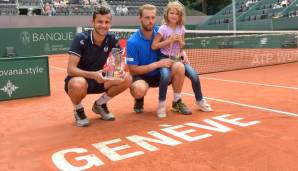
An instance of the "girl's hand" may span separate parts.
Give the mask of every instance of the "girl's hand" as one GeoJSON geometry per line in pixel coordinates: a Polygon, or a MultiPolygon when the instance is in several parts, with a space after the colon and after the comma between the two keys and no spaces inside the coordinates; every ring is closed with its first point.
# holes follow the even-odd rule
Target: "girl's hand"
{"type": "Polygon", "coordinates": [[[173,34],[168,38],[169,42],[169,43],[173,43],[179,41],[179,35],[177,34],[173,34]]]}
{"type": "Polygon", "coordinates": [[[183,64],[190,64],[188,58],[183,56],[182,55],[183,60],[182,61],[183,64]]]}
{"type": "Polygon", "coordinates": [[[177,35],[177,40],[179,43],[183,43],[184,42],[183,37],[182,35],[177,35]]]}
{"type": "Polygon", "coordinates": [[[184,49],[181,53],[183,59],[182,60],[183,63],[186,64],[190,64],[186,53],[184,49]]]}

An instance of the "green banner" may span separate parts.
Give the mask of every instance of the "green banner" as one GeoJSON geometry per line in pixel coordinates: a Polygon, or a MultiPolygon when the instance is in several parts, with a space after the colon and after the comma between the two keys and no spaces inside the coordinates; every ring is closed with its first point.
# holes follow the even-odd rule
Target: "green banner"
{"type": "Polygon", "coordinates": [[[6,50],[7,47],[14,47],[16,53],[15,56],[33,56],[46,55],[53,54],[66,53],[69,49],[70,44],[74,37],[76,33],[76,27],[67,27],[65,28],[1,28],[0,31],[1,40],[0,49],[0,57],[7,57],[6,50]]]}
{"type": "Polygon", "coordinates": [[[188,49],[199,48],[297,48],[297,43],[296,36],[293,32],[288,34],[271,34],[265,35],[267,34],[259,35],[246,35],[228,36],[230,35],[224,36],[215,36],[205,37],[199,36],[201,37],[196,37],[193,33],[190,37],[190,35],[186,35],[186,48],[188,49]]]}
{"type": "Polygon", "coordinates": [[[6,58],[0,58],[0,100],[8,100],[29,97],[50,95],[49,69],[48,68],[48,58],[49,57],[45,56],[26,57],[6,58]]]}

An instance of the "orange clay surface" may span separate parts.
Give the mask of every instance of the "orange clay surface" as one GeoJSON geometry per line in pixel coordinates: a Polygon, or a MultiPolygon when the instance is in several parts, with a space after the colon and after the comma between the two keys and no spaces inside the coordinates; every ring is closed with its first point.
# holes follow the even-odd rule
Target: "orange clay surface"
{"type": "Polygon", "coordinates": [[[100,95],[89,95],[83,102],[87,116],[92,121],[88,127],[80,128],[75,126],[71,103],[63,89],[67,63],[67,55],[49,56],[51,91],[51,96],[43,97],[38,97],[0,102],[0,157],[0,171],[51,171],[62,170],[55,162],[69,166],[75,168],[82,168],[86,166],[85,170],[130,171],[144,171],[148,170],[161,171],[248,171],[298,171],[298,165],[298,67],[298,63],[293,63],[235,71],[201,75],[201,82],[204,95],[215,111],[208,113],[200,112],[195,104],[190,82],[187,78],[183,87],[182,99],[193,111],[192,115],[186,116],[171,112],[171,102],[173,98],[172,88],[168,88],[167,109],[168,117],[161,119],[157,118],[155,113],[157,107],[158,89],[150,89],[145,98],[145,113],[136,115],[132,110],[134,101],[128,90],[111,100],[108,104],[110,110],[116,117],[115,121],[104,121],[92,112],[91,108],[94,101],[100,95]],[[126,137],[138,136],[158,140],[154,135],[162,135],[170,140],[168,144],[159,142],[141,141],[147,143],[147,149],[126,137]],[[86,160],[86,156],[93,157],[97,164],[86,167],[90,161],[86,160]],[[62,151],[75,149],[80,149],[86,152],[69,152],[62,155],[62,151]],[[248,126],[240,126],[234,123],[252,123],[248,126]],[[177,131],[175,135],[169,133],[165,128],[177,131]],[[228,123],[231,119],[240,118],[238,122],[228,123]],[[104,152],[103,144],[112,153],[104,152]],[[61,158],[52,159],[55,153],[61,158]],[[200,127],[191,126],[190,123],[202,126],[200,127]]]}

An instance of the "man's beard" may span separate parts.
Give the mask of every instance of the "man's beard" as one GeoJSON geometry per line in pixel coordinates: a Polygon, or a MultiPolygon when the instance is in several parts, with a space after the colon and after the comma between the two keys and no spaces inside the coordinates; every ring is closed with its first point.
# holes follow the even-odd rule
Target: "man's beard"
{"type": "Polygon", "coordinates": [[[100,34],[100,30],[99,32],[95,27],[94,30],[97,34],[101,36],[105,36],[106,34],[107,33],[102,34],[101,32],[100,34]]]}
{"type": "Polygon", "coordinates": [[[146,31],[152,31],[153,29],[153,25],[152,27],[150,26],[151,27],[143,25],[142,24],[142,28],[146,31]]]}

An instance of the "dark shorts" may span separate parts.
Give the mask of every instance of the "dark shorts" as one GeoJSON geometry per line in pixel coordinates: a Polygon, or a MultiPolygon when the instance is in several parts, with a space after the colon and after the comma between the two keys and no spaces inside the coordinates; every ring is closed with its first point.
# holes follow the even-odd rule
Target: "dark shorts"
{"type": "Polygon", "coordinates": [[[159,85],[160,75],[158,75],[150,77],[141,75],[142,76],[133,76],[133,82],[137,81],[138,80],[143,80],[148,83],[149,87],[158,87],[159,85]]]}
{"type": "Polygon", "coordinates": [[[159,57],[158,55],[158,60],[165,59],[169,58],[170,57],[162,53],[160,53],[159,57]]]}
{"type": "MultiPolygon", "coordinates": [[[[148,82],[149,87],[159,87],[160,75],[152,76],[150,77],[142,75],[140,76],[133,76],[133,82],[137,81],[138,80],[144,80],[147,84],[148,82]]],[[[169,85],[171,84],[171,80],[168,84],[169,85]]]]}
{"type": "MultiPolygon", "coordinates": [[[[104,88],[104,84],[100,84],[95,81],[96,80],[90,79],[86,79],[88,84],[87,94],[98,94],[108,91],[104,88]]],[[[69,80],[73,77],[67,76],[65,79],[65,83],[64,88],[67,93],[68,91],[68,84],[69,80]]]]}
{"type": "MultiPolygon", "coordinates": [[[[170,58],[175,58],[173,57],[169,57],[169,56],[162,53],[160,53],[159,57],[158,55],[158,60],[170,58]]],[[[185,58],[182,56],[180,56],[181,60],[182,60],[185,58]]]]}

